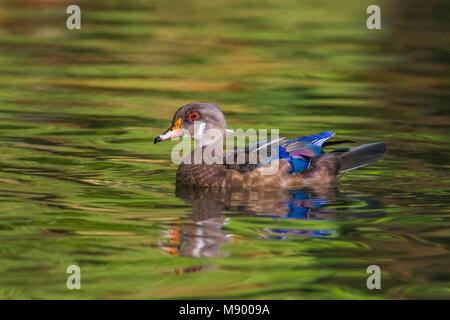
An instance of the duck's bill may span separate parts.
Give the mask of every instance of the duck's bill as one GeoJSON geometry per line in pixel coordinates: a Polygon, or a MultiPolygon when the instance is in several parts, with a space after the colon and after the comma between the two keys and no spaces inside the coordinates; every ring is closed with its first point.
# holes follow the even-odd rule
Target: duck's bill
{"type": "Polygon", "coordinates": [[[166,131],[162,134],[154,139],[154,142],[155,144],[162,141],[177,137],[182,135],[181,126],[180,128],[181,122],[181,118],[178,119],[178,120],[174,122],[172,126],[166,131]]]}

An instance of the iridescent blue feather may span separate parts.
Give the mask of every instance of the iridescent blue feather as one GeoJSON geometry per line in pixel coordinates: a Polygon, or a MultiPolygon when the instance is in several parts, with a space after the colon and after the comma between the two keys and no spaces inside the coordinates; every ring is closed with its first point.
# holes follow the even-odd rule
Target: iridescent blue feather
{"type": "Polygon", "coordinates": [[[295,174],[303,171],[308,168],[310,163],[310,159],[316,157],[320,155],[322,151],[322,144],[328,139],[335,135],[335,133],[330,131],[326,131],[316,135],[306,136],[295,139],[284,141],[280,144],[279,151],[279,159],[284,159],[290,162],[292,168],[290,173],[295,174]]]}
{"type": "MultiPolygon", "coordinates": [[[[310,159],[317,157],[322,153],[322,146],[325,141],[335,135],[335,132],[327,131],[316,135],[306,136],[294,139],[288,140],[279,139],[262,141],[244,148],[245,153],[250,154],[257,152],[270,151],[265,153],[269,156],[267,157],[259,157],[258,163],[254,164],[243,164],[239,166],[238,171],[243,172],[247,172],[259,167],[269,164],[271,161],[279,159],[285,159],[290,163],[291,167],[290,173],[294,174],[302,172],[308,168],[310,163],[310,159]],[[278,142],[279,144],[278,148],[275,147],[278,142]]],[[[228,161],[235,159],[236,151],[226,153],[227,163],[232,163],[232,161],[228,161]]],[[[242,151],[244,149],[238,149],[242,151]]]]}

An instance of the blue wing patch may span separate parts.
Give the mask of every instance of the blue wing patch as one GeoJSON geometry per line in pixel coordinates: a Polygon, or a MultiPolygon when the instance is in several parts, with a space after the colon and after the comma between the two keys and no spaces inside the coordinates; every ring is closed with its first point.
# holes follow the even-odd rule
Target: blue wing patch
{"type": "Polygon", "coordinates": [[[310,159],[316,157],[320,155],[322,151],[322,144],[328,139],[335,135],[335,133],[330,131],[326,131],[316,135],[306,136],[295,139],[289,140],[282,143],[279,148],[279,158],[287,160],[291,165],[291,169],[290,173],[293,174],[301,172],[307,169],[310,163],[310,159]]]}
{"type": "Polygon", "coordinates": [[[311,142],[313,144],[321,147],[324,142],[328,139],[335,135],[335,133],[330,131],[326,131],[315,135],[301,137],[296,140],[301,141],[311,142]]]}
{"type": "MultiPolygon", "coordinates": [[[[275,150],[271,152],[270,156],[266,157],[260,158],[256,167],[260,167],[266,165],[272,161],[278,159],[285,159],[291,164],[291,174],[301,173],[309,167],[311,158],[318,157],[322,152],[322,146],[325,141],[335,135],[335,133],[330,131],[326,131],[316,135],[306,136],[290,140],[282,141],[281,142],[278,147],[278,152],[275,150]]],[[[244,149],[246,153],[259,152],[260,149],[271,149],[271,146],[283,139],[283,138],[276,140],[270,140],[259,142],[247,147],[244,149]]],[[[230,156],[232,161],[235,156],[235,152],[229,152],[227,155],[227,164],[230,156]]],[[[256,166],[250,166],[249,170],[253,170],[256,166]]]]}

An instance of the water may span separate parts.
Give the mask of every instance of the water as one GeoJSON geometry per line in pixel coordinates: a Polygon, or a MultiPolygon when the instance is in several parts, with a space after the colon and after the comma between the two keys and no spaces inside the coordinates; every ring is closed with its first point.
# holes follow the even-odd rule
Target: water
{"type": "Polygon", "coordinates": [[[95,1],[78,1],[82,11],[82,31],[68,31],[65,27],[65,1],[0,1],[0,299],[97,298],[171,298],[376,299],[449,298],[449,210],[448,147],[449,116],[448,3],[444,1],[396,1],[382,6],[382,31],[369,31],[365,27],[367,1],[334,0],[321,7],[314,1],[195,1],[95,1]],[[230,128],[277,128],[289,138],[329,130],[337,131],[337,137],[362,143],[389,141],[389,154],[385,160],[342,176],[338,185],[326,190],[271,190],[234,193],[188,190],[175,186],[176,166],[169,161],[173,141],[152,145],[153,138],[167,128],[175,109],[192,101],[213,101],[223,106],[230,128]],[[66,268],[73,263],[82,268],[82,290],[66,290],[66,268]],[[382,270],[382,290],[366,289],[367,266],[377,264],[382,270]]]}

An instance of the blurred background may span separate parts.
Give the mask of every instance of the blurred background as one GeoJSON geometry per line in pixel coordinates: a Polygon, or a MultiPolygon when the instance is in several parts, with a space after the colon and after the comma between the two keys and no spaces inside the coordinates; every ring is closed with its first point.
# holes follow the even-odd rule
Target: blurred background
{"type": "Polygon", "coordinates": [[[450,298],[448,138],[449,128],[449,1],[440,0],[397,0],[387,1],[335,0],[319,3],[313,0],[174,1],[170,0],[126,1],[0,0],[0,299],[122,299],[211,298],[268,299],[413,299],[450,298]],[[377,141],[389,141],[389,156],[384,160],[345,175],[335,191],[300,190],[235,193],[194,192],[175,187],[176,167],[169,158],[174,142],[152,145],[153,138],[167,128],[177,107],[193,101],[213,101],[223,108],[230,128],[279,128],[281,134],[291,138],[332,129],[339,139],[350,139],[360,144],[377,141]],[[378,264],[382,272],[382,290],[366,289],[367,265],[378,264]],[[366,8],[372,4],[380,4],[382,30],[366,29],[366,8]],[[81,267],[81,290],[67,290],[65,270],[72,263],[81,267]],[[66,8],[73,3],[81,7],[81,30],[66,29],[66,8]]]}

